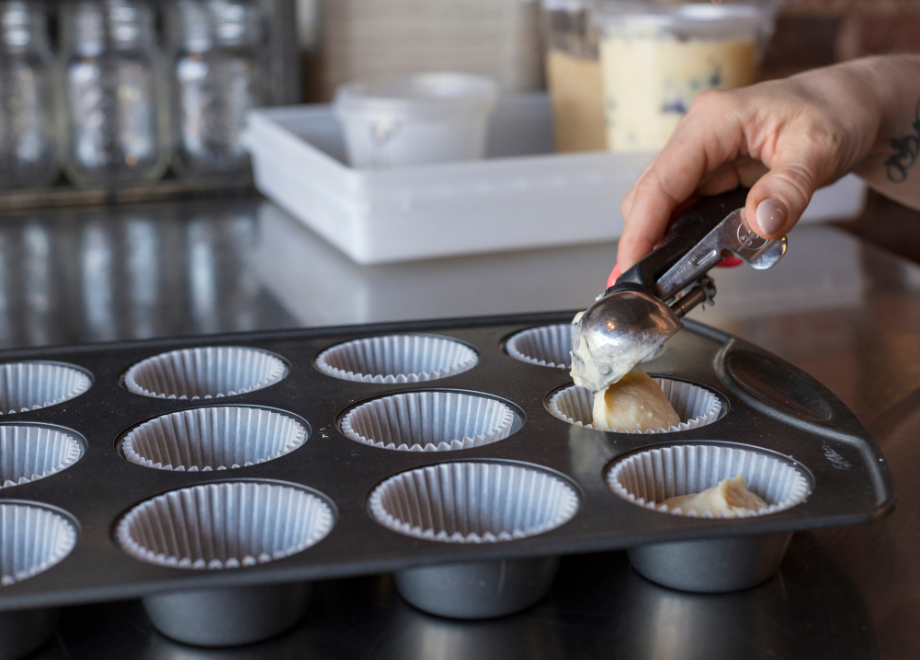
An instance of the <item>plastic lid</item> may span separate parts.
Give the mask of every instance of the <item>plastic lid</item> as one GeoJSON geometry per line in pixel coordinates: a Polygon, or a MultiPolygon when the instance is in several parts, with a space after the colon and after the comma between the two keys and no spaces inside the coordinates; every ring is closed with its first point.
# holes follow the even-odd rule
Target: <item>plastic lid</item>
{"type": "Polygon", "coordinates": [[[708,3],[695,3],[675,5],[635,2],[607,2],[597,8],[594,16],[595,22],[602,31],[629,32],[641,37],[664,33],[673,34],[682,38],[709,38],[716,39],[743,36],[756,36],[770,25],[776,8],[773,3],[714,4],[708,3]]]}
{"type": "Polygon", "coordinates": [[[437,72],[373,81],[361,81],[345,84],[338,88],[334,102],[337,111],[411,115],[419,117],[488,109],[494,104],[498,94],[498,85],[491,78],[470,74],[437,72]]]}

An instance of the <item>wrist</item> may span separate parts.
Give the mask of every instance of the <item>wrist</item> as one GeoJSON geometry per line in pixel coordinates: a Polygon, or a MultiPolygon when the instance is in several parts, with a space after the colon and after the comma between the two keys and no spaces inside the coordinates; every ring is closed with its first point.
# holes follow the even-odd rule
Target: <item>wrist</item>
{"type": "Polygon", "coordinates": [[[903,55],[876,56],[850,62],[854,72],[869,93],[868,97],[876,102],[878,115],[875,147],[888,150],[891,139],[898,137],[909,131],[916,120],[916,110],[920,94],[920,55],[907,54],[903,55]]]}

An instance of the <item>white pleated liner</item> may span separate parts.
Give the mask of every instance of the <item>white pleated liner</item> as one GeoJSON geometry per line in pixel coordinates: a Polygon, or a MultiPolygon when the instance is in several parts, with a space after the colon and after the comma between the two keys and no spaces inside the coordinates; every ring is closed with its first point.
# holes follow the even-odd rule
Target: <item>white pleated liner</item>
{"type": "Polygon", "coordinates": [[[50,568],[64,559],[74,548],[78,535],[73,524],[64,517],[50,510],[25,504],[0,504],[0,584],[6,586],[29,578],[50,568]]]}
{"type": "Polygon", "coordinates": [[[79,460],[83,455],[84,445],[74,437],[61,430],[41,426],[0,424],[0,489],[32,482],[49,476],[68,468],[79,460]]]}
{"type": "Polygon", "coordinates": [[[495,398],[457,392],[429,391],[402,393],[373,400],[358,406],[347,413],[342,422],[342,431],[349,439],[386,449],[408,451],[448,451],[482,446],[505,439],[510,434],[514,420],[514,413],[510,407],[495,398]]]}
{"type": "Polygon", "coordinates": [[[381,384],[394,384],[415,383],[445,378],[472,369],[478,362],[478,354],[473,349],[459,341],[440,336],[403,334],[367,338],[350,341],[330,348],[320,354],[315,364],[323,373],[336,378],[357,382],[381,384]]]}
{"type": "Polygon", "coordinates": [[[306,441],[306,428],[292,417],[271,410],[241,406],[214,406],[180,411],[155,418],[131,430],[122,441],[123,454],[132,463],[156,469],[180,471],[207,471],[239,468],[272,460],[294,451],[306,441]]]}
{"type": "Polygon", "coordinates": [[[681,381],[662,378],[652,378],[662,389],[681,421],[679,425],[647,431],[611,429],[593,426],[593,413],[594,393],[588,389],[573,385],[555,393],[547,403],[547,409],[552,415],[571,424],[597,430],[630,433],[666,433],[689,430],[710,424],[720,417],[722,410],[722,401],[715,393],[705,388],[681,381]]]}
{"type": "Polygon", "coordinates": [[[44,408],[75,398],[88,390],[92,382],[90,377],[83,371],[77,368],[65,365],[43,362],[19,362],[0,365],[0,414],[9,414],[44,408]]]}
{"type": "Polygon", "coordinates": [[[117,524],[116,537],[125,552],[139,561],[166,566],[200,570],[228,569],[268,562],[295,554],[317,543],[328,534],[334,523],[333,511],[324,500],[301,489],[275,484],[252,482],[220,482],[181,489],[164,494],[135,507],[117,524]]]}
{"type": "Polygon", "coordinates": [[[410,536],[434,541],[460,543],[477,543],[507,541],[536,535],[563,525],[576,514],[579,504],[579,497],[573,488],[561,479],[543,471],[515,465],[484,462],[453,462],[420,468],[394,476],[380,484],[370,495],[369,508],[376,521],[393,531],[410,536]]]}
{"type": "Polygon", "coordinates": [[[505,344],[506,351],[512,358],[535,365],[564,369],[571,369],[571,361],[572,339],[574,324],[566,323],[532,328],[515,334],[505,344]]]}
{"type": "Polygon", "coordinates": [[[226,346],[222,347],[204,347],[178,350],[154,356],[132,366],[125,375],[125,386],[133,393],[150,397],[174,399],[204,399],[237,395],[267,387],[281,381],[287,374],[287,367],[281,359],[265,351],[243,347],[226,346]]]}
{"type": "Polygon", "coordinates": [[[683,513],[679,507],[674,509],[658,503],[675,496],[699,493],[739,474],[745,478],[749,490],[765,501],[768,506],[758,511],[750,511],[744,517],[763,515],[788,509],[804,501],[810,493],[809,480],[792,465],[775,457],[757,451],[722,445],[678,445],[640,452],[618,462],[607,473],[607,483],[614,493],[635,504],[670,514],[697,517],[696,512],[683,513]]]}

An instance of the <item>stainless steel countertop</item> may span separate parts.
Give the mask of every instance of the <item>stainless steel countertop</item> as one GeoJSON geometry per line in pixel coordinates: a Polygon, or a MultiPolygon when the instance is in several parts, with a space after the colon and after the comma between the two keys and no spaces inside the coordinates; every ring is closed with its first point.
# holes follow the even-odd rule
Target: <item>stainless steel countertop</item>
{"type": "MultiPolygon", "coordinates": [[[[716,272],[717,305],[692,316],[754,342],[807,371],[826,385],[860,417],[880,444],[893,471],[900,502],[892,516],[871,526],[797,534],[778,578],[752,591],[718,596],[687,595],[653,586],[630,570],[624,552],[567,557],[550,598],[529,612],[495,621],[458,623],[427,616],[402,603],[386,575],[321,583],[308,618],[295,631],[265,644],[223,651],[185,648],[153,633],[136,602],[86,606],[67,609],[57,638],[37,658],[381,658],[707,658],[920,658],[920,519],[920,478],[920,297],[920,269],[828,227],[801,227],[790,236],[790,252],[776,269],[762,274],[740,268],[716,272]]],[[[601,288],[615,257],[614,243],[371,267],[358,267],[267,201],[239,199],[33,214],[0,223],[0,347],[12,347],[406,319],[584,308],[601,288]]]]}

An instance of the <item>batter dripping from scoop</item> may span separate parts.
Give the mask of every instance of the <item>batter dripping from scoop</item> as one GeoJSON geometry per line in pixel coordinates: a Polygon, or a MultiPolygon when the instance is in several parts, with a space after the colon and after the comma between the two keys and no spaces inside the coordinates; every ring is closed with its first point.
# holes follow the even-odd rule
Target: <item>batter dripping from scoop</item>
{"type": "MultiPolygon", "coordinates": [[[[595,392],[592,425],[597,428],[634,432],[656,431],[660,429],[667,429],[680,423],[679,417],[658,385],[651,377],[647,375],[640,364],[636,364],[628,373],[614,383],[605,388],[595,392]]],[[[572,321],[576,324],[583,313],[578,313],[572,321]]],[[[583,386],[576,377],[573,369],[572,375],[576,383],[583,386]]]]}

